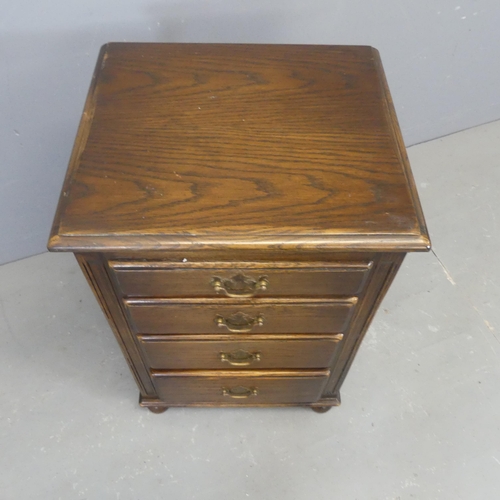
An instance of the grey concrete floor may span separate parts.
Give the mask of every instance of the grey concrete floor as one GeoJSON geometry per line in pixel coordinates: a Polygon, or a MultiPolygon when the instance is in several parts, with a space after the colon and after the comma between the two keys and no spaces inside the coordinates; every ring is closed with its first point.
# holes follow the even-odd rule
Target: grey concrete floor
{"type": "Polygon", "coordinates": [[[409,255],[370,329],[342,390],[343,405],[321,416],[306,409],[172,409],[159,416],[137,406],[138,391],[106,322],[71,255],[44,254],[0,267],[0,500],[49,499],[313,499],[318,500],[495,499],[500,497],[500,268],[497,260],[500,253],[500,196],[500,121],[410,148],[409,153],[433,241],[434,253],[409,255]]]}

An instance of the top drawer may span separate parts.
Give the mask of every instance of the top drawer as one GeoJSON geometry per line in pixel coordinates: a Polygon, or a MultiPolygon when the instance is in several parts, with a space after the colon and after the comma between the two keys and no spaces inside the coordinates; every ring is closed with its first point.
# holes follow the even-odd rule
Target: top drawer
{"type": "Polygon", "coordinates": [[[314,263],[238,263],[196,264],[174,263],[159,261],[110,261],[109,266],[115,276],[124,297],[206,297],[225,296],[241,298],[248,297],[261,297],[322,296],[341,295],[352,296],[360,293],[372,266],[372,262],[314,263]]]}

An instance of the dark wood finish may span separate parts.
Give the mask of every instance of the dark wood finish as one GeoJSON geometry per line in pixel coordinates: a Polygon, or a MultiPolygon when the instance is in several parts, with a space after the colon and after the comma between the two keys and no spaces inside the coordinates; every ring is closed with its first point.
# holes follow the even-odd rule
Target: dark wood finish
{"type": "Polygon", "coordinates": [[[252,404],[302,404],[318,400],[327,381],[329,374],[328,370],[322,371],[239,371],[200,371],[191,372],[159,371],[152,371],[153,380],[162,401],[171,406],[191,403],[196,404],[213,404],[225,406],[236,406],[252,404]]]}
{"type": "Polygon", "coordinates": [[[148,369],[144,364],[138,349],[134,342],[134,337],[131,332],[119,300],[117,298],[115,292],[107,274],[102,259],[99,255],[91,254],[77,254],[76,258],[92,290],[112,329],[118,343],[133,374],[142,396],[150,396],[155,393],[149,374],[148,369]]]}
{"type": "Polygon", "coordinates": [[[153,412],[151,413],[159,414],[163,413],[169,408],[166,406],[148,406],[149,411],[153,412]]]}
{"type": "Polygon", "coordinates": [[[113,43],[102,48],[50,240],[50,249],[105,250],[224,246],[232,248],[257,244],[285,248],[322,245],[334,249],[428,249],[429,241],[409,169],[396,131],[377,51],[369,47],[181,44],[139,44],[113,43]]]}
{"type": "Polygon", "coordinates": [[[378,53],[370,47],[188,44],[108,44],[101,49],[47,247],[53,251],[73,251],[112,328],[140,390],[140,404],[159,414],[171,406],[307,406],[320,413],[340,404],[340,389],[371,321],[407,252],[430,249],[427,230],[378,53]]]}
{"type": "Polygon", "coordinates": [[[350,334],[343,345],[343,362],[335,364],[335,369],[329,382],[327,391],[332,394],[337,395],[358,350],[378,307],[382,301],[403,261],[405,253],[396,253],[394,254],[383,254],[375,271],[372,277],[372,281],[366,292],[363,306],[358,309],[358,315],[353,319],[350,334]]]}
{"type": "Polygon", "coordinates": [[[338,263],[308,263],[301,266],[296,263],[270,263],[266,265],[253,263],[229,263],[225,266],[220,263],[211,269],[206,263],[201,267],[194,267],[190,264],[158,261],[138,262],[120,262],[110,262],[110,267],[114,273],[120,289],[126,297],[207,297],[228,296],[265,297],[324,296],[341,295],[350,296],[360,293],[373,262],[338,263]],[[267,282],[265,288],[259,288],[259,280],[267,282]],[[217,289],[216,281],[222,282],[222,289],[217,289]]]}
{"type": "Polygon", "coordinates": [[[313,406],[312,404],[311,408],[314,412],[319,413],[325,413],[329,411],[332,407],[333,406],[313,406]]]}
{"type": "Polygon", "coordinates": [[[232,332],[267,334],[281,333],[286,334],[295,333],[299,334],[310,333],[339,333],[345,331],[357,301],[355,298],[343,300],[303,299],[255,299],[251,302],[241,299],[127,299],[125,303],[136,332],[155,334],[181,333],[218,334],[232,332]],[[248,328],[241,326],[241,330],[230,329],[231,323],[237,324],[242,322],[249,324],[248,328]],[[219,316],[227,320],[228,326],[218,325],[216,320],[219,316]],[[262,324],[253,321],[258,317],[262,318],[262,324]],[[239,322],[239,316],[245,316],[239,322]]]}
{"type": "Polygon", "coordinates": [[[304,336],[294,335],[284,336],[280,335],[250,336],[239,337],[235,335],[212,341],[210,337],[190,336],[196,340],[185,340],[185,336],[179,336],[140,335],[139,340],[145,358],[149,366],[154,369],[172,370],[185,369],[191,370],[200,369],[256,369],[326,368],[330,366],[343,335],[327,336],[316,336],[309,334],[304,336]],[[224,353],[229,359],[220,358],[224,353]]]}
{"type": "Polygon", "coordinates": [[[332,252],[330,248],[302,246],[295,249],[288,249],[284,250],[277,247],[264,247],[257,244],[239,248],[214,247],[201,249],[194,245],[189,248],[179,248],[166,251],[150,249],[141,250],[124,248],[120,251],[106,251],[105,254],[110,268],[118,262],[134,262],[143,261],[145,264],[163,262],[167,265],[172,264],[196,268],[224,266],[232,266],[236,269],[239,265],[261,265],[268,268],[277,263],[291,270],[295,268],[313,267],[318,263],[330,266],[347,266],[354,263],[368,264],[380,258],[381,252],[344,251],[332,252]]]}

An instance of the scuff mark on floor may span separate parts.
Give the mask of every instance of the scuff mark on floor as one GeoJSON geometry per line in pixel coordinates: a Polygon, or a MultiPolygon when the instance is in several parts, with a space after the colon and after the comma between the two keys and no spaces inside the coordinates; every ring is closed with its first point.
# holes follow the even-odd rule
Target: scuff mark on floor
{"type": "Polygon", "coordinates": [[[495,330],[493,326],[488,322],[490,321],[484,320],[483,320],[485,324],[488,328],[490,331],[494,331],[495,330]]]}
{"type": "Polygon", "coordinates": [[[456,285],[456,283],[447,269],[444,265],[440,258],[437,255],[434,250],[435,249],[431,249],[431,251],[434,255],[442,268],[448,280],[452,285],[456,285]]]}

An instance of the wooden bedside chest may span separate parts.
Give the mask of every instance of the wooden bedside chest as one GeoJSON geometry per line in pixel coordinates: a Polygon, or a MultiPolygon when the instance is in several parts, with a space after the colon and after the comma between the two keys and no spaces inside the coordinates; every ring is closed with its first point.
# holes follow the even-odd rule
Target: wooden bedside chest
{"type": "Polygon", "coordinates": [[[50,251],[73,251],[112,328],[140,389],[140,404],[158,413],[172,406],[309,406],[320,413],[340,403],[340,388],[370,322],[407,252],[429,250],[430,242],[378,53],[371,47],[259,45],[111,43],[102,48],[91,85],[49,241],[50,251]]]}

